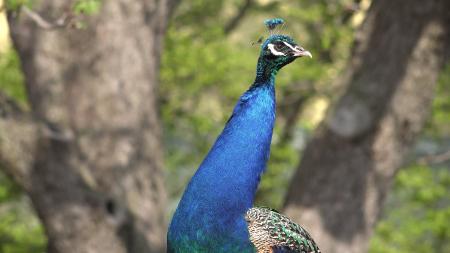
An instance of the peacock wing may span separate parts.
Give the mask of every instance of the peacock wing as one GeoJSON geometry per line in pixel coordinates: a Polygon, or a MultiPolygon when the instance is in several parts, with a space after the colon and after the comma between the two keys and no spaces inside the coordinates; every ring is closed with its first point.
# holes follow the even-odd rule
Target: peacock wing
{"type": "Polygon", "coordinates": [[[246,219],[251,241],[254,245],[258,253],[320,253],[319,248],[310,235],[305,229],[291,220],[287,217],[272,209],[263,207],[255,207],[248,210],[246,213],[245,219],[246,219]]]}

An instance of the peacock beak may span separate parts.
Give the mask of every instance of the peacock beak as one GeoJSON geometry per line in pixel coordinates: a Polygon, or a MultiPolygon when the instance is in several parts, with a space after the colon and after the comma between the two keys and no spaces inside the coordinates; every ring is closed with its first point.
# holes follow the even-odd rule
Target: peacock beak
{"type": "Polygon", "coordinates": [[[312,54],[310,52],[299,46],[295,46],[293,49],[293,55],[296,57],[300,57],[307,56],[311,58],[312,58],[312,54]]]}

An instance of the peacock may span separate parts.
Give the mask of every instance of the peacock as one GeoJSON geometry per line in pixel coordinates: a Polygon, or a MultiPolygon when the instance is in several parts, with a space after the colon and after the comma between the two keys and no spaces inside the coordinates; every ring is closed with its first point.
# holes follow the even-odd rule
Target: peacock
{"type": "Polygon", "coordinates": [[[310,53],[294,42],[292,38],[275,31],[284,21],[278,18],[265,21],[271,33],[261,46],[261,50],[257,65],[255,80],[248,90],[240,97],[222,132],[190,181],[173,216],[167,235],[167,252],[172,253],[214,252],[219,253],[238,253],[256,252],[260,253],[279,252],[293,252],[320,253],[319,248],[306,230],[275,210],[263,207],[253,207],[254,197],[269,156],[273,129],[275,120],[275,78],[278,71],[284,66],[303,56],[312,57],[310,53]]]}

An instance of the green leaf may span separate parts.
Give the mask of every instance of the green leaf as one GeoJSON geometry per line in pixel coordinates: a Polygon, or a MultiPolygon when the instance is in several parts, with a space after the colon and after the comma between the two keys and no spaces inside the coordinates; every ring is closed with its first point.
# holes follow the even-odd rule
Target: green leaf
{"type": "Polygon", "coordinates": [[[91,15],[96,14],[99,12],[101,5],[102,0],[80,0],[76,1],[73,7],[73,12],[74,10],[75,14],[84,14],[91,15]]]}

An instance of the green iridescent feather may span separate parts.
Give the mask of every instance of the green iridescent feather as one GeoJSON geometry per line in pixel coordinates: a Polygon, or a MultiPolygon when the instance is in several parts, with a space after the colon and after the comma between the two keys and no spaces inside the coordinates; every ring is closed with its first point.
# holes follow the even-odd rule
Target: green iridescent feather
{"type": "Polygon", "coordinates": [[[276,251],[278,248],[281,252],[320,253],[319,248],[310,235],[305,229],[285,216],[272,209],[261,207],[255,207],[248,210],[245,217],[248,224],[251,240],[257,249],[259,253],[267,253],[276,251]]]}

